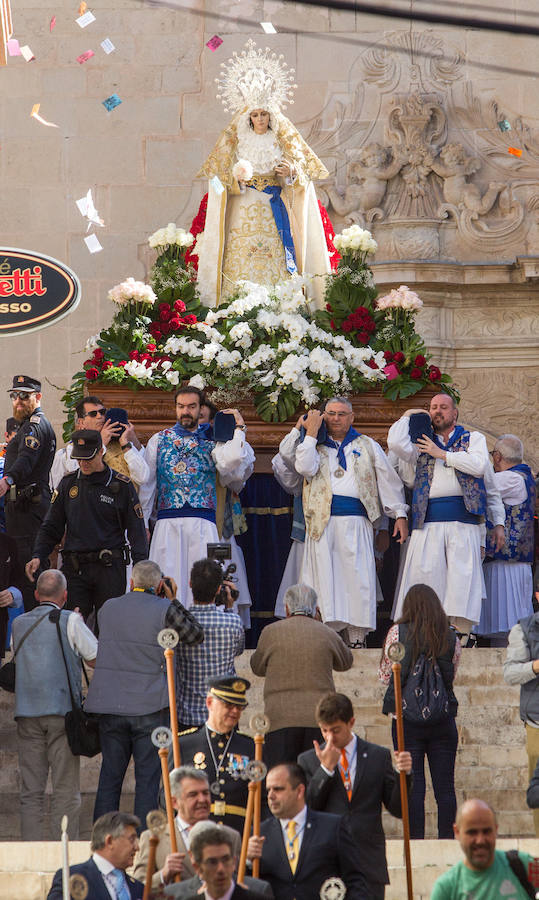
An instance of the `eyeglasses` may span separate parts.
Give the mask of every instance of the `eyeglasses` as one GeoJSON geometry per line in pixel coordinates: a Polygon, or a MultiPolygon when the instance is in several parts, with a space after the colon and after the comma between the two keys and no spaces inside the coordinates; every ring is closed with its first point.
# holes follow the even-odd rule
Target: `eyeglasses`
{"type": "Polygon", "coordinates": [[[9,393],[9,398],[13,401],[17,399],[22,400],[28,400],[32,394],[36,392],[18,391],[13,391],[9,393]]]}
{"type": "Polygon", "coordinates": [[[207,866],[211,868],[215,868],[221,864],[226,865],[230,864],[233,860],[234,857],[230,854],[219,857],[210,857],[204,860],[199,864],[207,866]]]}
{"type": "Polygon", "coordinates": [[[92,410],[85,413],[83,417],[88,417],[95,418],[98,416],[105,416],[106,412],[106,408],[101,408],[97,410],[92,410]]]}

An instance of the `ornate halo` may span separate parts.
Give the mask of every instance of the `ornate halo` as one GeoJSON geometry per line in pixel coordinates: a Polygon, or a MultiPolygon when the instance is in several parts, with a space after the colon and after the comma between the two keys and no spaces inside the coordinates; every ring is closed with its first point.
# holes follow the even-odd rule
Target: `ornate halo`
{"type": "Polygon", "coordinates": [[[251,109],[260,108],[279,112],[287,105],[293,103],[292,96],[297,85],[293,83],[294,68],[289,70],[282,54],[278,56],[268,47],[258,50],[254,41],[249,40],[240,54],[235,52],[228,62],[220,64],[223,70],[219,78],[215,79],[220,91],[216,97],[222,100],[225,111],[235,113],[245,108],[251,109]]]}
{"type": "Polygon", "coordinates": [[[245,771],[248,780],[256,782],[261,781],[265,778],[267,771],[267,767],[263,761],[255,760],[251,760],[247,765],[245,771]]]}
{"type": "Polygon", "coordinates": [[[177,644],[179,639],[178,634],[173,628],[165,628],[160,630],[157,636],[157,640],[160,646],[164,649],[173,649],[177,644]]]}
{"type": "Polygon", "coordinates": [[[403,659],[405,654],[405,650],[404,646],[401,642],[397,641],[389,645],[387,651],[387,655],[391,662],[399,662],[403,659]]]}
{"type": "Polygon", "coordinates": [[[270,728],[270,722],[268,717],[263,714],[258,713],[253,715],[250,720],[249,725],[252,732],[256,734],[264,734],[268,732],[270,728]]]}

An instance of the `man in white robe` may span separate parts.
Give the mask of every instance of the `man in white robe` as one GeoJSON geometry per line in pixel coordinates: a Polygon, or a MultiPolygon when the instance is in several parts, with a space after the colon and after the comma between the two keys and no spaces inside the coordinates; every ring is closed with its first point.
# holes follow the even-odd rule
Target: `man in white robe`
{"type": "Polygon", "coordinates": [[[396,520],[394,534],[402,543],[408,535],[407,514],[403,485],[379,444],[352,429],[353,413],[351,405],[345,398],[334,398],[327,403],[323,414],[315,410],[309,411],[305,420],[305,438],[300,442],[298,426],[281,443],[280,452],[285,458],[294,456],[296,472],[304,477],[304,509],[307,531],[300,580],[316,589],[324,621],[337,630],[347,628],[350,646],[363,646],[366,633],[376,628],[376,570],[373,543],[373,527],[384,514],[396,520]],[[318,442],[317,437],[323,421],[329,434],[324,442],[318,442]]]}
{"type": "MultiPolygon", "coordinates": [[[[453,398],[446,394],[437,394],[431,400],[429,409],[435,440],[425,435],[412,444],[409,432],[410,415],[426,411],[419,409],[408,410],[388,431],[388,447],[405,465],[401,466],[401,475],[407,484],[414,487],[414,522],[393,615],[400,618],[404,598],[412,584],[425,583],[436,591],[448,616],[459,632],[469,634],[473,623],[479,622],[482,598],[485,594],[481,562],[481,526],[487,513],[487,492],[483,479],[489,460],[485,437],[477,431],[469,432],[457,425],[458,410],[453,398]]],[[[503,542],[503,526],[506,517],[501,502],[494,497],[493,522],[497,527],[496,540],[503,542]]]]}
{"type": "Polygon", "coordinates": [[[228,487],[239,493],[253,470],[255,457],[252,449],[245,439],[246,426],[238,410],[223,410],[234,415],[236,425],[233,437],[225,442],[214,442],[210,426],[198,424],[202,394],[198,388],[187,386],[177,390],[175,397],[177,424],[152,436],[146,447],[145,458],[150,470],[149,479],[141,486],[140,498],[147,527],[155,501],[157,508],[157,521],[152,538],[149,557],[160,565],[163,573],[174,578],[178,586],[178,597],[187,609],[192,603],[192,594],[189,585],[189,574],[195,561],[207,557],[207,544],[219,541],[216,523],[220,506],[224,507],[224,492],[220,496],[220,490],[228,487]]]}

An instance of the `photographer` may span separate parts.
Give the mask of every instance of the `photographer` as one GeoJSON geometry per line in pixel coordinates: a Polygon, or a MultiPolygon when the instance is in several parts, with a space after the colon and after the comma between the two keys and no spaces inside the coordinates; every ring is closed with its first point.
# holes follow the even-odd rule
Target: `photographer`
{"type": "Polygon", "coordinates": [[[207,558],[194,563],[190,575],[190,585],[193,595],[193,605],[189,611],[203,628],[205,636],[204,643],[197,646],[178,645],[176,653],[178,692],[178,717],[184,728],[203,725],[207,717],[206,699],[208,688],[208,680],[215,677],[235,674],[234,658],[244,651],[244,632],[241,620],[233,610],[235,589],[231,583],[223,580],[223,570],[216,560],[207,558]]]}
{"type": "Polygon", "coordinates": [[[157,641],[157,634],[164,628],[173,628],[177,633],[181,645],[201,643],[204,639],[203,627],[175,598],[176,586],[172,580],[163,576],[159,567],[154,561],[144,560],[133,566],[130,592],[106,601],[98,613],[100,639],[94,674],[85,705],[86,712],[98,713],[102,755],[102,763],[94,810],[94,820],[106,812],[118,809],[124,777],[132,754],[135,762],[135,814],[144,823],[149,811],[157,807],[161,766],[159,757],[151,741],[153,728],[169,724],[167,683],[162,650],[157,641]]]}

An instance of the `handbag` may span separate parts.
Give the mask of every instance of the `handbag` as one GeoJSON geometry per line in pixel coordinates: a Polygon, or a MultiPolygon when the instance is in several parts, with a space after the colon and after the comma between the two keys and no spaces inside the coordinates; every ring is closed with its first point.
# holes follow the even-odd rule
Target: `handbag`
{"type": "MultiPolygon", "coordinates": [[[[84,705],[80,705],[76,702],[72,688],[62,638],[59,620],[60,612],[53,611],[50,615],[51,621],[55,622],[66,673],[71,700],[72,710],[65,713],[65,729],[68,742],[71,752],[75,756],[93,757],[101,752],[99,732],[99,717],[85,712],[84,705]]],[[[89,681],[84,664],[81,660],[82,669],[87,685],[89,681]]]]}
{"type": "Polygon", "coordinates": [[[14,651],[12,660],[9,661],[0,668],[0,687],[11,693],[15,693],[16,666],[15,659],[18,652],[26,639],[32,632],[47,616],[48,612],[33,624],[23,636],[18,646],[14,651]]]}

